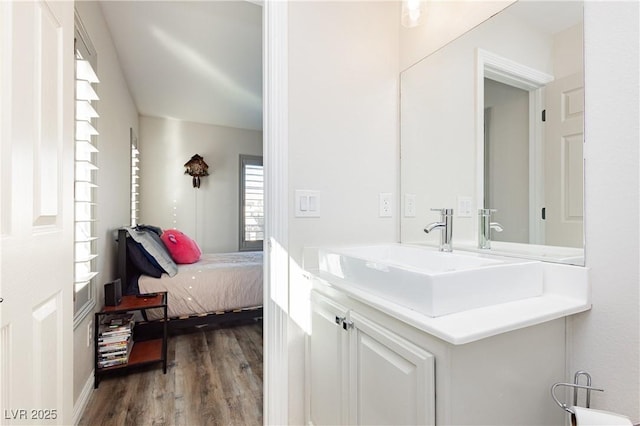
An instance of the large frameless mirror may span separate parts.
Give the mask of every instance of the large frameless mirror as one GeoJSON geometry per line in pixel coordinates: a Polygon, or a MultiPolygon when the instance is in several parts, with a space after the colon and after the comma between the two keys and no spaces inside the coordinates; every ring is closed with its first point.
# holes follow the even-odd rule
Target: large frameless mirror
{"type": "Polygon", "coordinates": [[[491,252],[580,265],[584,265],[583,168],[584,89],[583,76],[583,2],[531,2],[519,1],[401,73],[401,181],[402,201],[401,242],[421,244],[430,240],[423,232],[424,224],[436,218],[430,208],[454,207],[454,247],[478,250],[478,209],[493,209],[491,221],[499,224],[503,232],[491,231],[491,252]]]}

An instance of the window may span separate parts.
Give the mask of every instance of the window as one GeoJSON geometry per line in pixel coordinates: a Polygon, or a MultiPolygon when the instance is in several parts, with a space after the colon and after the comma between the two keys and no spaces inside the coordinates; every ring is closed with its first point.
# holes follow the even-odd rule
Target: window
{"type": "Polygon", "coordinates": [[[261,156],[240,155],[240,240],[239,251],[255,251],[262,250],[263,246],[264,232],[264,187],[263,160],[261,156]]]}
{"type": "Polygon", "coordinates": [[[75,186],[74,190],[75,212],[74,251],[74,328],[93,310],[96,303],[94,280],[97,274],[96,214],[97,184],[97,121],[98,115],[95,108],[98,98],[95,87],[99,81],[95,71],[97,62],[95,51],[80,21],[76,15],[75,42],[76,85],[75,92],[75,186]]]}
{"type": "Polygon", "coordinates": [[[130,224],[133,228],[138,224],[139,216],[139,168],[140,154],[137,147],[138,145],[137,137],[132,127],[130,129],[131,164],[131,197],[130,199],[131,203],[130,210],[131,216],[130,224]]]}

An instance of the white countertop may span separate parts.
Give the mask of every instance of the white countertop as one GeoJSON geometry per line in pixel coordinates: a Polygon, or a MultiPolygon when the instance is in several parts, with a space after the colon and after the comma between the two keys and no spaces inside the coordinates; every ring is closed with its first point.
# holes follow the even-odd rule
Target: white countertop
{"type": "Polygon", "coordinates": [[[528,298],[465,311],[438,317],[430,317],[408,308],[388,301],[381,297],[372,294],[364,289],[346,281],[327,275],[312,268],[306,272],[317,278],[320,285],[329,286],[339,290],[358,301],[381,310],[385,313],[429,334],[455,345],[461,345],[499,334],[538,324],[589,310],[591,306],[590,288],[588,282],[588,268],[554,264],[544,264],[544,291],[541,296],[528,298]]]}

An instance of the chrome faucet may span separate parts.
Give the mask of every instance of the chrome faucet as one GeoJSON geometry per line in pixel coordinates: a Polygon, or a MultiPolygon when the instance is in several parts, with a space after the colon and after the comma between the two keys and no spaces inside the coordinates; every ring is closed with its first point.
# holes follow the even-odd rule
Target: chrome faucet
{"type": "Polygon", "coordinates": [[[429,233],[436,229],[441,229],[439,250],[445,252],[452,252],[452,239],[453,209],[449,208],[443,208],[441,209],[432,209],[430,210],[440,212],[441,216],[440,221],[428,224],[424,229],[424,233],[429,233]]]}
{"type": "Polygon", "coordinates": [[[494,229],[498,232],[503,232],[503,227],[499,223],[495,222],[491,222],[491,215],[498,210],[492,209],[479,209],[478,212],[479,223],[478,230],[478,248],[483,249],[491,249],[491,229],[494,229]]]}

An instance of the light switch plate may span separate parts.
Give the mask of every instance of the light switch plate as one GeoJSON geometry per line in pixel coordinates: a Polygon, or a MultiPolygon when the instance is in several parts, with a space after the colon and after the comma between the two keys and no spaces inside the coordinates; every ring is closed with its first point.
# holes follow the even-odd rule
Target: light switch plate
{"type": "Polygon", "coordinates": [[[320,191],[302,190],[295,190],[295,217],[320,217],[320,191]]]}

